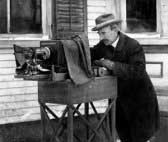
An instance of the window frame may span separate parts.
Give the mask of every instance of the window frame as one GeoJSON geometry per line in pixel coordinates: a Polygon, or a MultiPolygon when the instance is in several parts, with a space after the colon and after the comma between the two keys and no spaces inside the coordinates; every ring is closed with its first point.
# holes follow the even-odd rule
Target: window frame
{"type": "MultiPolygon", "coordinates": [[[[52,0],[41,0],[41,8],[42,14],[41,12],[42,18],[42,33],[36,33],[32,34],[34,33],[28,34],[21,34],[5,33],[6,34],[1,33],[0,36],[0,40],[30,40],[34,39],[32,40],[45,39],[49,39],[49,38],[51,35],[51,4],[52,0]]],[[[10,9],[10,0],[7,0],[7,12],[8,16],[7,23],[10,22],[10,15],[9,17],[10,9]]],[[[7,25],[8,27],[8,33],[9,31],[9,24],[7,25]]]]}

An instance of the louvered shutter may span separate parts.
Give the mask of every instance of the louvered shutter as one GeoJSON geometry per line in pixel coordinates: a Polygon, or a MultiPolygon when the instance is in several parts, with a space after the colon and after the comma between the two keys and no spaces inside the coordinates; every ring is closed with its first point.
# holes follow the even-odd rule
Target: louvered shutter
{"type": "Polygon", "coordinates": [[[87,34],[87,0],[53,0],[52,11],[53,12],[52,17],[53,24],[52,22],[52,38],[55,39],[68,39],[72,36],[76,34],[83,34],[83,33],[87,34]]]}

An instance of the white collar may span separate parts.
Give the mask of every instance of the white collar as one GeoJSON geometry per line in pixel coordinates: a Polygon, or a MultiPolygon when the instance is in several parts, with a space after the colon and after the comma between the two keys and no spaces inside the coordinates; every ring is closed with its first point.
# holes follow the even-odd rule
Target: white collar
{"type": "Polygon", "coordinates": [[[119,35],[117,38],[112,44],[112,45],[115,49],[119,40],[119,35]]]}

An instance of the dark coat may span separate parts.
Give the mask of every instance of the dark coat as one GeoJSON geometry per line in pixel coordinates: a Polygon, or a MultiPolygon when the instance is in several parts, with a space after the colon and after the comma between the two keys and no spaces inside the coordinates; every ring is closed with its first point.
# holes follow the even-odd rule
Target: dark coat
{"type": "Polygon", "coordinates": [[[110,47],[112,46],[105,46],[101,40],[94,48],[91,49],[91,54],[92,60],[100,59],[102,58],[109,59],[115,62],[114,66],[113,75],[118,76],[118,95],[116,103],[116,126],[120,139],[131,142],[143,142],[148,140],[156,131],[159,127],[159,115],[158,104],[156,94],[154,88],[145,68],[145,58],[143,49],[141,45],[135,40],[127,36],[120,32],[119,33],[119,41],[114,51],[110,47]]]}

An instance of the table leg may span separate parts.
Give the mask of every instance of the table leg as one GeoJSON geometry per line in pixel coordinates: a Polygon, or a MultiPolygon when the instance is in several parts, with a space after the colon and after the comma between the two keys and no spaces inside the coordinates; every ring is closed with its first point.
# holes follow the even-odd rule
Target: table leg
{"type": "Polygon", "coordinates": [[[67,132],[67,138],[68,138],[67,142],[73,142],[73,111],[71,107],[69,105],[68,110],[68,115],[67,126],[68,132],[67,130],[68,134],[67,132]]]}
{"type": "MultiPolygon", "coordinates": [[[[89,103],[85,103],[85,115],[87,121],[89,118],[89,103]]],[[[86,124],[86,140],[90,139],[89,138],[89,128],[86,124]]]]}
{"type": "Polygon", "coordinates": [[[113,142],[117,141],[116,140],[116,135],[115,122],[116,122],[115,117],[116,116],[115,113],[116,113],[115,110],[116,109],[115,106],[116,108],[115,101],[116,100],[109,99],[109,104],[112,103],[113,103],[113,105],[109,113],[109,122],[110,128],[112,139],[113,142]]]}
{"type": "Polygon", "coordinates": [[[46,133],[46,123],[45,119],[44,110],[42,109],[44,109],[40,104],[40,110],[41,114],[40,112],[41,116],[41,121],[42,131],[41,138],[41,142],[47,142],[46,133]]]}
{"type": "Polygon", "coordinates": [[[116,122],[116,103],[115,102],[117,101],[115,101],[112,108],[112,118],[113,116],[112,125],[112,131],[113,135],[112,136],[113,142],[117,141],[116,140],[116,124],[115,126],[116,122]]]}

